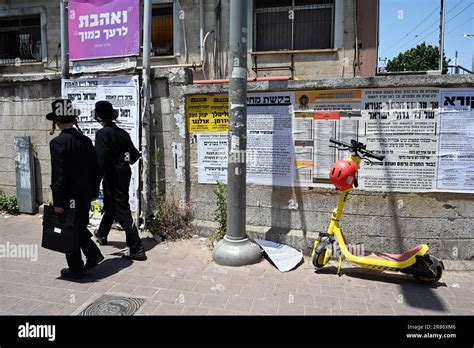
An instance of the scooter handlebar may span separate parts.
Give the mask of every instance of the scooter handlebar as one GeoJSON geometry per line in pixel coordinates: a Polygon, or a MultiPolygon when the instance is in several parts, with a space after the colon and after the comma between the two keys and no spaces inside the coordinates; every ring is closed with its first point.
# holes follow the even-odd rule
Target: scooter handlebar
{"type": "Polygon", "coordinates": [[[330,142],[339,146],[346,147],[348,151],[349,150],[355,153],[360,153],[363,157],[372,158],[377,160],[382,161],[384,160],[385,156],[378,155],[374,153],[371,151],[365,149],[365,145],[352,139],[350,144],[345,142],[340,141],[332,138],[329,139],[330,142]]]}

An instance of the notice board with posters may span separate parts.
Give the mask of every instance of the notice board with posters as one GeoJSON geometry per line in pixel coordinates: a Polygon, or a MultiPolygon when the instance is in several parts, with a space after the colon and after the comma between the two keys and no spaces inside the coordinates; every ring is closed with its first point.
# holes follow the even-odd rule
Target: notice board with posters
{"type": "MultiPolygon", "coordinates": [[[[359,188],[368,191],[426,192],[435,191],[474,192],[474,89],[440,89],[428,87],[415,88],[330,90],[309,91],[249,93],[247,100],[248,109],[247,124],[247,184],[313,187],[332,187],[328,178],[329,168],[332,163],[349,155],[330,146],[329,139],[334,138],[347,142],[354,139],[367,144],[367,148],[385,157],[383,162],[362,160],[359,175],[359,188]],[[280,97],[281,104],[265,105],[265,101],[278,102],[280,97]]],[[[226,95],[206,96],[188,96],[186,102],[188,130],[198,136],[198,183],[226,182],[227,177],[227,144],[228,100],[226,95]]]]}
{"type": "MultiPolygon", "coordinates": [[[[106,78],[88,79],[62,79],[62,96],[71,100],[75,108],[81,111],[78,122],[81,129],[94,143],[95,139],[95,132],[102,127],[98,122],[94,120],[91,114],[95,107],[96,102],[102,100],[109,101],[119,113],[119,115],[116,121],[117,125],[128,132],[135,147],[139,150],[139,109],[140,105],[139,92],[139,82],[137,76],[127,76],[123,77],[106,78]]],[[[132,211],[137,211],[138,205],[139,170],[137,162],[131,168],[132,172],[131,181],[129,189],[130,205],[132,211]]],[[[99,224],[101,216],[100,212],[103,206],[103,198],[101,189],[101,195],[97,201],[92,202],[91,224],[99,224]]]]}

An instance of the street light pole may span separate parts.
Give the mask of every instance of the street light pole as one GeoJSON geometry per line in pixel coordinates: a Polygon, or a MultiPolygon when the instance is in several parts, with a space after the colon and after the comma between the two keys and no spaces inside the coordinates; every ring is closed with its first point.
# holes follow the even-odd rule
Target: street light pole
{"type": "Polygon", "coordinates": [[[61,35],[60,33],[61,51],[61,65],[62,79],[69,79],[69,67],[68,44],[68,20],[69,16],[67,7],[68,3],[68,0],[60,0],[60,27],[61,35]]]}
{"type": "MultiPolygon", "coordinates": [[[[473,46],[472,58],[472,62],[471,70],[474,74],[474,48],[473,46]]],[[[474,34],[464,33],[464,35],[463,36],[467,38],[468,37],[474,37],[474,34]]]]}
{"type": "Polygon", "coordinates": [[[213,251],[213,258],[217,264],[228,266],[241,266],[255,263],[261,260],[262,252],[259,246],[248,239],[246,232],[246,151],[247,139],[246,135],[247,123],[247,37],[248,30],[247,25],[247,11],[248,1],[236,0],[230,0],[230,55],[229,60],[230,74],[229,97],[228,163],[227,186],[227,229],[225,238],[218,242],[213,251]]]}

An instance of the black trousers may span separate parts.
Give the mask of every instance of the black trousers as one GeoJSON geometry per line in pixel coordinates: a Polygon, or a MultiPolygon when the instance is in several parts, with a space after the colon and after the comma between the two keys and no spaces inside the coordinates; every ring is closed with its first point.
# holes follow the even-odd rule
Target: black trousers
{"type": "Polygon", "coordinates": [[[76,211],[74,227],[75,231],[79,236],[80,241],[79,246],[75,252],[71,254],[66,254],[66,258],[69,268],[75,272],[79,272],[83,270],[84,263],[82,259],[81,249],[87,259],[96,257],[101,254],[100,250],[91,238],[93,236],[88,229],[90,206],[90,201],[84,200],[76,200],[76,211]]]}
{"type": "Polygon", "coordinates": [[[128,188],[129,190],[130,176],[128,173],[122,173],[118,176],[121,181],[115,180],[114,182],[110,182],[106,179],[103,181],[104,201],[103,213],[100,225],[98,229],[97,234],[102,237],[107,238],[114,221],[118,222],[124,230],[126,235],[126,243],[131,252],[138,252],[142,247],[142,243],[140,238],[130,210],[128,188]]]}

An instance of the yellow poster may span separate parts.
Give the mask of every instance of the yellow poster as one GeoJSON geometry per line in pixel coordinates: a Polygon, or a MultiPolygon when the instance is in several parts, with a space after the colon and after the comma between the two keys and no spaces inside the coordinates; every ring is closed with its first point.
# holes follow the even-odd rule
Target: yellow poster
{"type": "Polygon", "coordinates": [[[197,132],[228,132],[228,95],[194,95],[186,97],[186,114],[188,125],[188,130],[190,133],[197,132]]]}

